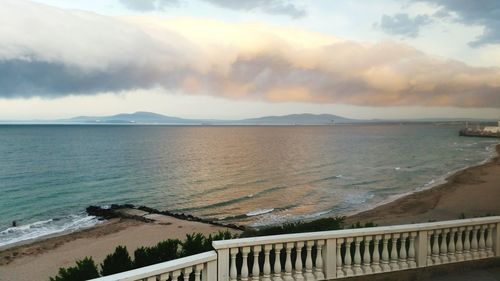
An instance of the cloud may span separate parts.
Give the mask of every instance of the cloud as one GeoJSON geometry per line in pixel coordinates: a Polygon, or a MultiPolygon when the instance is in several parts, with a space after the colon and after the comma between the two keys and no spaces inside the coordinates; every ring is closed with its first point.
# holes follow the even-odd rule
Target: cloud
{"type": "Polygon", "coordinates": [[[180,2],[177,0],[119,0],[123,5],[129,9],[141,11],[145,11],[162,10],[169,6],[176,5],[180,2]]]}
{"type": "Polygon", "coordinates": [[[412,18],[407,14],[400,13],[393,16],[385,15],[381,16],[380,27],[381,29],[390,34],[399,35],[405,37],[417,37],[420,29],[422,26],[430,24],[432,21],[430,17],[426,15],[418,15],[412,18]]]}
{"type": "Polygon", "coordinates": [[[479,0],[475,1],[463,0],[412,0],[415,2],[426,2],[432,5],[440,7],[435,15],[442,18],[443,17],[450,18],[467,25],[477,25],[485,27],[483,33],[475,40],[469,43],[473,47],[477,47],[489,44],[500,44],[500,1],[496,0],[479,0]]]}
{"type": "Polygon", "coordinates": [[[237,1],[227,0],[204,0],[221,7],[237,10],[251,11],[252,10],[260,10],[266,13],[276,15],[287,15],[293,18],[300,18],[306,16],[306,11],[287,1],[281,0],[241,0],[237,1]]]}
{"type": "MultiPolygon", "coordinates": [[[[234,10],[247,11],[259,10],[265,13],[275,15],[285,15],[294,18],[300,18],[306,15],[305,9],[298,7],[286,0],[239,0],[235,1],[231,0],[201,0],[220,7],[234,10]]],[[[121,3],[130,9],[142,11],[164,10],[165,8],[174,4],[178,4],[180,0],[120,0],[121,3]]]]}
{"type": "Polygon", "coordinates": [[[190,95],[209,95],[233,99],[256,100],[275,102],[297,101],[315,103],[332,103],[371,106],[444,106],[467,107],[500,107],[500,68],[472,67],[460,62],[432,57],[406,45],[392,42],[382,42],[374,44],[344,40],[299,29],[274,27],[255,23],[229,24],[216,21],[193,19],[166,19],[144,17],[114,18],[78,11],[63,10],[20,0],[5,0],[0,3],[0,98],[19,98],[38,97],[51,98],[77,94],[86,95],[142,89],[162,88],[166,91],[190,95]]]}

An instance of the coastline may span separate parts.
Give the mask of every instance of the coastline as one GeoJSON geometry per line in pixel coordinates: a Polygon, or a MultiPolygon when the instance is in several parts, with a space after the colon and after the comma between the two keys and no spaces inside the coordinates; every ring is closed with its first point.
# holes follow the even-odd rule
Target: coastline
{"type": "Polygon", "coordinates": [[[468,217],[475,217],[500,214],[500,168],[500,144],[495,144],[496,155],[483,163],[459,170],[445,178],[445,182],[419,191],[408,194],[366,210],[351,215],[346,218],[346,224],[358,222],[373,222],[379,225],[387,225],[417,223],[421,222],[458,219],[463,216],[468,217]]]}
{"type": "MultiPolygon", "coordinates": [[[[0,251],[0,281],[17,280],[41,280],[45,281],[57,274],[59,268],[73,266],[75,261],[87,256],[92,256],[96,264],[102,263],[107,254],[111,254],[118,245],[126,246],[132,256],[136,248],[144,246],[152,246],[165,239],[184,239],[186,234],[201,233],[206,235],[220,231],[228,230],[234,232],[239,231],[234,229],[195,221],[178,219],[174,217],[157,214],[147,214],[148,221],[135,218],[112,218],[90,228],[68,234],[41,240],[28,244],[19,245],[0,251]]],[[[134,209],[134,213],[140,215],[140,210],[134,209]]]]}
{"type": "MultiPolygon", "coordinates": [[[[111,217],[96,226],[67,234],[22,243],[0,251],[0,280],[47,280],[49,276],[54,276],[59,268],[73,265],[76,260],[88,256],[93,256],[97,264],[118,245],[126,245],[130,253],[140,246],[149,246],[169,238],[184,238],[186,234],[197,232],[207,234],[228,229],[235,232],[239,226],[229,225],[222,225],[184,214],[174,214],[167,211],[162,212],[148,207],[133,207],[131,212],[124,216],[111,217]]],[[[490,214],[500,214],[500,178],[500,143],[495,146],[496,155],[484,163],[459,170],[446,178],[444,183],[428,187],[420,191],[404,195],[388,202],[346,217],[346,226],[358,222],[373,222],[379,225],[405,224],[438,220],[458,219],[462,213],[467,217],[482,216],[490,214]]]]}

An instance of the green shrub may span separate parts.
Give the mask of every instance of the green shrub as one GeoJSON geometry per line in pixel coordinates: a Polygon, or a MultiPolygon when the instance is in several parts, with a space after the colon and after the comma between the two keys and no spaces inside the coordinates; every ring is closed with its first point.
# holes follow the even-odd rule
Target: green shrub
{"type": "Polygon", "coordinates": [[[356,224],[352,224],[351,227],[351,229],[362,228],[376,227],[377,226],[376,224],[372,222],[368,222],[364,224],[363,224],[358,221],[356,224]]]}
{"type": "Polygon", "coordinates": [[[126,247],[122,246],[117,246],[114,253],[110,254],[106,257],[101,265],[101,276],[105,276],[130,270],[133,268],[133,264],[129,254],[126,247]]]}
{"type": "Polygon", "coordinates": [[[185,239],[182,244],[182,255],[183,257],[192,255],[200,253],[211,250],[212,248],[210,244],[210,248],[208,248],[208,244],[204,235],[200,233],[194,233],[192,234],[187,234],[185,239]]]}
{"type": "Polygon", "coordinates": [[[322,231],[343,229],[344,225],[345,217],[336,217],[324,218],[312,221],[307,222],[301,221],[274,226],[267,227],[260,229],[246,229],[241,235],[241,237],[248,237],[261,236],[294,233],[309,232],[322,231]]]}
{"type": "Polygon", "coordinates": [[[179,258],[179,245],[181,244],[180,240],[174,239],[169,239],[164,241],[160,242],[156,245],[151,247],[142,247],[137,249],[134,253],[134,267],[137,268],[146,266],[179,258]]]}
{"type": "Polygon", "coordinates": [[[50,278],[50,281],[83,281],[99,277],[99,274],[96,265],[91,257],[85,257],[84,259],[76,261],[76,266],[72,267],[64,268],[60,268],[57,276],[50,278]]]}

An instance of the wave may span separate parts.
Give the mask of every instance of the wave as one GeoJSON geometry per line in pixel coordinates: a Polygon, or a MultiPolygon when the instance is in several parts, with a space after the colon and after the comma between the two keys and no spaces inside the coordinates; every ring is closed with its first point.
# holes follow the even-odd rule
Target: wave
{"type": "Polygon", "coordinates": [[[246,216],[250,217],[252,216],[256,216],[272,212],[274,211],[274,208],[269,208],[271,209],[260,209],[254,210],[252,211],[247,213],[246,216]]]}
{"type": "Polygon", "coordinates": [[[85,213],[71,215],[64,217],[39,221],[24,225],[8,228],[0,232],[0,248],[5,246],[39,238],[51,235],[72,232],[85,228],[91,227],[99,223],[99,220],[94,216],[89,216],[85,213]]]}

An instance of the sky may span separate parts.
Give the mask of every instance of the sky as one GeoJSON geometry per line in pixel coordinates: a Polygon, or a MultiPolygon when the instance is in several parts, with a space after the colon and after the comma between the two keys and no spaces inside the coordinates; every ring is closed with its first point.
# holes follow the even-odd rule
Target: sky
{"type": "Polygon", "coordinates": [[[232,119],[296,113],[330,113],[352,118],[500,118],[500,0],[381,0],[375,1],[353,0],[238,0],[35,0],[1,0],[0,5],[0,120],[56,119],[84,115],[101,116],[125,112],[150,111],[178,117],[232,119]]]}

